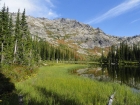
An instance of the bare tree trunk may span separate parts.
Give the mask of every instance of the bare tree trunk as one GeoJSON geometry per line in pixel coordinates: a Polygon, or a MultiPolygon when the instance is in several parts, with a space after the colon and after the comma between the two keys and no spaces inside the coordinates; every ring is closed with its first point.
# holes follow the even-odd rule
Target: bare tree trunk
{"type": "Polygon", "coordinates": [[[58,63],[58,59],[56,59],[57,64],[58,63]]]}
{"type": "Polygon", "coordinates": [[[110,96],[109,101],[107,105],[112,105],[115,94],[115,92],[110,96]]]}
{"type": "Polygon", "coordinates": [[[30,55],[29,60],[29,64],[27,65],[31,66],[32,54],[32,50],[30,50],[30,52],[29,57],[30,55]]]}
{"type": "Polygon", "coordinates": [[[14,55],[13,64],[16,60],[16,56],[17,50],[17,40],[16,38],[14,49],[14,55]]]}
{"type": "Polygon", "coordinates": [[[1,44],[1,62],[2,64],[4,59],[3,50],[3,41],[1,44]]]}

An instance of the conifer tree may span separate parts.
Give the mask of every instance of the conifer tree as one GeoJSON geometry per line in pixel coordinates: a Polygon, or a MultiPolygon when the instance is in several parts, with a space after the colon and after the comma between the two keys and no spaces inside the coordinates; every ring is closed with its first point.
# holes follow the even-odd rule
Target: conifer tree
{"type": "Polygon", "coordinates": [[[30,60],[31,58],[32,60],[31,56],[32,52],[31,54],[32,50],[31,52],[32,48],[31,44],[32,46],[32,41],[31,36],[29,31],[27,21],[26,23],[25,8],[22,14],[20,25],[21,29],[21,44],[20,42],[21,47],[20,45],[22,51],[24,52],[21,52],[22,62],[22,63],[31,65],[29,64],[30,60]]]}
{"type": "Polygon", "coordinates": [[[13,53],[14,45],[13,41],[14,43],[13,36],[14,32],[13,27],[13,23],[12,16],[10,16],[8,25],[7,36],[6,40],[7,38],[6,43],[6,62],[8,63],[12,63],[13,57],[13,53]]]}
{"type": "Polygon", "coordinates": [[[6,55],[5,56],[7,49],[6,51],[6,46],[8,39],[7,32],[8,34],[8,27],[9,17],[8,12],[8,8],[6,9],[5,5],[4,5],[1,12],[0,16],[1,20],[0,21],[1,21],[0,30],[1,36],[0,34],[1,40],[0,38],[1,42],[1,63],[4,63],[4,60],[7,60],[5,59],[6,55]]]}
{"type": "Polygon", "coordinates": [[[40,63],[39,62],[41,58],[40,51],[40,46],[39,42],[40,38],[39,40],[38,36],[34,36],[34,38],[32,44],[33,42],[32,47],[33,52],[32,50],[33,53],[32,55],[34,59],[35,64],[36,63],[40,63]]]}
{"type": "Polygon", "coordinates": [[[1,12],[0,13],[0,24],[1,22],[0,27],[0,56],[1,54],[0,59],[2,64],[3,62],[4,58],[4,54],[3,56],[4,53],[4,49],[3,51],[4,47],[3,49],[4,45],[4,34],[3,29],[4,23],[4,19],[5,15],[4,17],[5,11],[5,4],[4,7],[3,7],[1,12]]]}
{"type": "Polygon", "coordinates": [[[13,63],[17,63],[19,58],[19,54],[18,56],[19,52],[19,47],[18,49],[19,45],[17,44],[19,44],[21,40],[19,39],[21,38],[20,33],[21,33],[20,30],[20,11],[19,9],[17,14],[16,21],[15,29],[14,42],[14,54],[13,63]]]}

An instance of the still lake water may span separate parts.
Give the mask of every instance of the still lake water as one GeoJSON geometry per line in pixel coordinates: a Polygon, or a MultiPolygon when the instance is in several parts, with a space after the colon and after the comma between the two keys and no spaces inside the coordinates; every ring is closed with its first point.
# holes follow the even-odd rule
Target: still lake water
{"type": "Polygon", "coordinates": [[[101,66],[97,65],[93,65],[91,66],[90,64],[90,67],[86,69],[82,69],[77,71],[78,75],[86,77],[93,79],[95,79],[99,81],[106,82],[116,82],[121,84],[125,84],[133,88],[135,88],[139,90],[140,88],[140,67],[138,66],[118,66],[110,65],[112,66],[106,65],[101,66]]]}

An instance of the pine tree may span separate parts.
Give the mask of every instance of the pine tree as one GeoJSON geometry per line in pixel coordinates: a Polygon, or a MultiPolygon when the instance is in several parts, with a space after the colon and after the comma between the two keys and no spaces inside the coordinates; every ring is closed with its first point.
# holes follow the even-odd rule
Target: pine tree
{"type": "Polygon", "coordinates": [[[22,63],[27,65],[27,64],[31,65],[29,64],[30,60],[31,58],[32,60],[31,56],[32,52],[31,54],[32,50],[31,52],[32,48],[31,44],[32,46],[32,41],[31,36],[29,31],[27,21],[26,23],[25,9],[24,10],[22,14],[20,25],[21,29],[21,40],[20,45],[22,46],[20,46],[22,53],[21,51],[21,55],[22,63]]]}
{"type": "Polygon", "coordinates": [[[3,29],[5,16],[4,13],[5,15],[5,4],[4,7],[3,7],[1,12],[0,13],[0,24],[1,22],[0,27],[0,47],[1,45],[0,49],[0,53],[1,57],[0,56],[1,63],[3,63],[4,57],[4,38],[5,40],[4,31],[4,27],[3,29]]]}
{"type": "Polygon", "coordinates": [[[0,44],[1,42],[1,63],[5,63],[3,62],[6,61],[6,57],[5,59],[6,55],[5,55],[7,51],[6,49],[8,38],[7,34],[8,32],[8,25],[9,19],[8,8],[6,9],[5,5],[4,5],[1,12],[0,17],[1,18],[0,21],[1,21],[0,30],[1,35],[0,36],[1,37],[0,42],[1,40],[0,44]]]}
{"type": "Polygon", "coordinates": [[[34,63],[39,63],[40,59],[41,61],[40,50],[40,45],[39,40],[40,40],[38,36],[34,36],[33,40],[32,44],[33,42],[32,47],[32,56],[34,59],[34,63]]]}
{"type": "Polygon", "coordinates": [[[18,45],[20,42],[20,37],[21,39],[20,35],[21,31],[20,33],[20,11],[19,9],[17,14],[16,21],[15,29],[14,42],[14,54],[13,63],[18,63],[19,55],[18,56],[19,51],[19,47],[18,49],[19,45],[18,45]]]}
{"type": "Polygon", "coordinates": [[[8,26],[7,36],[6,40],[7,38],[6,43],[6,55],[5,59],[6,57],[6,62],[11,64],[13,59],[13,53],[14,45],[13,41],[14,43],[13,36],[14,32],[13,27],[13,23],[12,16],[10,16],[8,26]]]}

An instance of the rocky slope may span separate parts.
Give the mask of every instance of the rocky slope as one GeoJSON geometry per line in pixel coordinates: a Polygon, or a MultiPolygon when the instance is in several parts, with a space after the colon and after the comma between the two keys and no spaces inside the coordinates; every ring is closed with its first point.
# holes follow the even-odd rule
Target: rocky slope
{"type": "MultiPolygon", "coordinates": [[[[56,45],[61,42],[65,43],[63,44],[67,44],[71,47],[77,47],[79,52],[85,54],[87,54],[87,49],[93,49],[96,47],[101,47],[103,48],[108,47],[115,44],[119,44],[120,42],[125,41],[129,43],[130,44],[134,43],[138,43],[140,40],[140,36],[126,37],[118,37],[105,34],[102,30],[98,28],[94,28],[86,24],[81,23],[75,20],[66,19],[62,18],[53,20],[51,20],[44,18],[36,18],[29,16],[26,17],[29,27],[30,31],[32,35],[36,35],[48,41],[53,44],[57,44],[56,45]]],[[[13,17],[16,17],[16,14],[12,13],[13,17]]]]}
{"type": "Polygon", "coordinates": [[[50,40],[60,40],[71,41],[76,44],[77,43],[81,48],[92,49],[96,46],[99,47],[105,47],[109,46],[113,44],[117,44],[120,39],[119,38],[107,35],[102,31],[98,28],[96,29],[91,27],[91,26],[77,22],[76,20],[65,19],[63,18],[54,20],[50,20],[42,18],[39,18],[27,17],[27,19],[31,33],[35,35],[39,35],[39,37],[44,38],[49,41],[50,40]]]}

